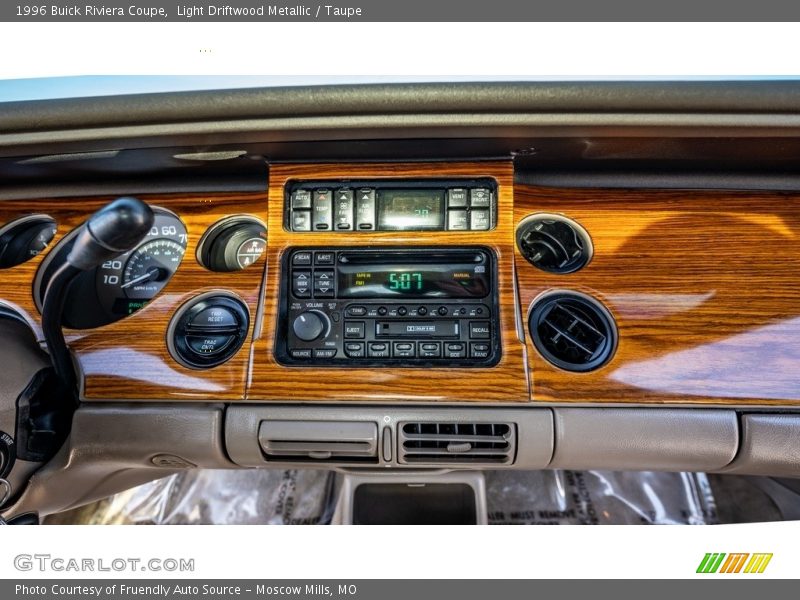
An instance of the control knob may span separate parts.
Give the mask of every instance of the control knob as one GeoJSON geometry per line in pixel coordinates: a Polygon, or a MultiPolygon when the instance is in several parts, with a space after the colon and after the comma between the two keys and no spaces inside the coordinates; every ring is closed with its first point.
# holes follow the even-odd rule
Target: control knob
{"type": "Polygon", "coordinates": [[[327,336],[330,329],[330,321],[326,314],[316,311],[307,311],[298,315],[293,322],[293,331],[297,338],[303,341],[310,342],[323,337],[327,336]]]}

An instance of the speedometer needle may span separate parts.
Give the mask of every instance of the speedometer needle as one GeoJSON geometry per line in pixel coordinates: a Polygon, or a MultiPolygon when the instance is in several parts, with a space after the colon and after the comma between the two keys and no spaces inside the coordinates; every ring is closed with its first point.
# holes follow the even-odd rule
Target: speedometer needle
{"type": "Polygon", "coordinates": [[[140,276],[120,286],[120,289],[125,289],[139,283],[145,282],[156,279],[160,273],[160,269],[155,268],[140,276]]]}

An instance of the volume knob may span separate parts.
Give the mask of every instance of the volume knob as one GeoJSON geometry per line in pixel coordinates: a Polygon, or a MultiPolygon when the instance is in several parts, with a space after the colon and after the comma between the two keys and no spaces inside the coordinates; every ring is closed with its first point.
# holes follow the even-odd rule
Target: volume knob
{"type": "Polygon", "coordinates": [[[296,317],[293,323],[293,330],[296,337],[303,341],[309,342],[318,339],[327,335],[331,323],[325,314],[314,311],[308,311],[300,314],[296,317]]]}

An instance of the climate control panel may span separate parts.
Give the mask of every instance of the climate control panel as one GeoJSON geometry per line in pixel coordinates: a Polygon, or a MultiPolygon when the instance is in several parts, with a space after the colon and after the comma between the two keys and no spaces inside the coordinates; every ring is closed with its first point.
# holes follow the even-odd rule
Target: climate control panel
{"type": "Polygon", "coordinates": [[[342,366],[492,366],[500,359],[500,339],[493,253],[486,248],[418,249],[296,248],[287,252],[283,259],[280,323],[277,329],[276,358],[283,364],[302,366],[319,365],[342,366]]]}

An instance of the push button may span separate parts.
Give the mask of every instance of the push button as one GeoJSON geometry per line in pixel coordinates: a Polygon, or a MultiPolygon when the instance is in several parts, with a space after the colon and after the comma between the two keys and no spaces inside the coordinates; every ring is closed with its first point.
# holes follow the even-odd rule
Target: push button
{"type": "Polygon", "coordinates": [[[234,314],[228,308],[212,306],[204,309],[192,318],[189,323],[190,327],[203,328],[238,328],[239,324],[234,314]]]}
{"type": "Polygon", "coordinates": [[[363,339],[365,334],[365,322],[351,322],[347,321],[349,322],[345,322],[344,329],[344,337],[347,339],[363,339]]]}
{"type": "Polygon", "coordinates": [[[469,335],[470,339],[489,339],[491,331],[490,329],[490,325],[488,321],[473,321],[469,323],[469,335]]]}
{"type": "Polygon", "coordinates": [[[314,261],[316,265],[333,265],[335,261],[335,252],[316,252],[314,255],[314,261]]]}
{"type": "Polygon", "coordinates": [[[441,344],[438,342],[419,342],[419,358],[439,358],[441,355],[441,344]]]}
{"type": "Polygon", "coordinates": [[[353,316],[357,317],[359,316],[363,316],[367,314],[367,308],[363,306],[351,306],[347,308],[346,314],[349,316],[353,316]]]}
{"type": "Polygon", "coordinates": [[[360,230],[375,230],[375,189],[359,189],[356,194],[356,227],[360,230]]]}
{"type": "Polygon", "coordinates": [[[190,349],[194,352],[201,355],[210,356],[220,353],[234,340],[235,335],[204,335],[200,336],[186,336],[186,342],[190,349]]]}
{"type": "Polygon", "coordinates": [[[473,210],[470,211],[470,228],[473,230],[488,230],[490,227],[490,219],[488,210],[473,210]]]}
{"type": "Polygon", "coordinates": [[[292,292],[295,297],[300,298],[306,298],[311,297],[311,272],[306,270],[299,271],[293,271],[292,276],[292,292]]]}
{"type": "Polygon", "coordinates": [[[447,205],[449,209],[456,208],[466,208],[468,204],[467,201],[467,190],[463,188],[457,188],[455,189],[449,189],[447,193],[447,205]]]}
{"type": "Polygon", "coordinates": [[[311,209],[312,201],[311,190],[296,190],[292,193],[291,200],[291,208],[305,210],[311,209]]]}
{"type": "Polygon", "coordinates": [[[292,358],[299,359],[308,359],[312,357],[312,353],[311,349],[294,349],[289,351],[292,358]]]}
{"type": "Polygon", "coordinates": [[[415,344],[412,342],[393,342],[393,356],[396,358],[411,358],[415,357],[415,344]]]}
{"type": "Polygon", "coordinates": [[[467,210],[450,210],[447,214],[447,230],[468,230],[468,225],[467,210]]]}
{"type": "Polygon", "coordinates": [[[489,208],[491,205],[491,191],[485,188],[477,188],[470,190],[470,206],[473,208],[489,208]]]}
{"type": "Polygon", "coordinates": [[[489,357],[490,349],[490,345],[487,343],[480,342],[482,343],[470,343],[470,358],[478,358],[480,359],[489,357]]]}
{"type": "Polygon", "coordinates": [[[314,294],[316,298],[334,297],[334,271],[325,269],[325,270],[318,269],[314,271],[314,294]]]}
{"type": "Polygon", "coordinates": [[[447,358],[466,358],[466,348],[464,343],[446,343],[444,350],[444,356],[447,358]]]}
{"type": "Polygon", "coordinates": [[[311,213],[308,211],[297,210],[299,211],[293,211],[291,216],[292,224],[292,231],[305,232],[311,231],[311,213]]]}
{"type": "Polygon", "coordinates": [[[316,358],[326,359],[330,359],[335,357],[337,353],[337,349],[313,349],[313,357],[316,358]]]}
{"type": "Polygon", "coordinates": [[[362,342],[350,342],[345,344],[345,353],[348,357],[353,358],[361,358],[365,357],[365,344],[362,342]]]}
{"type": "Polygon", "coordinates": [[[315,190],[313,194],[312,214],[313,230],[331,230],[333,219],[332,212],[332,199],[330,190],[315,190]]]}
{"type": "Polygon", "coordinates": [[[336,230],[352,230],[354,201],[353,191],[349,189],[341,189],[336,191],[334,203],[334,221],[336,230]]]}
{"type": "Polygon", "coordinates": [[[369,344],[368,356],[372,358],[388,358],[390,354],[389,344],[382,342],[373,342],[369,344]]]}
{"type": "Polygon", "coordinates": [[[296,266],[311,265],[312,263],[312,252],[296,252],[292,258],[292,265],[296,266]]]}

